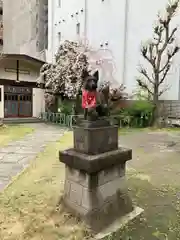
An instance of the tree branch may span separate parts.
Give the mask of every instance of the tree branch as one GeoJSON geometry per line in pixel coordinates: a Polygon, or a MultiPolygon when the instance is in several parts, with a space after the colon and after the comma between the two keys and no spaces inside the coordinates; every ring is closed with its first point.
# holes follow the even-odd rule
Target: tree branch
{"type": "Polygon", "coordinates": [[[170,87],[168,86],[166,87],[162,90],[160,91],[158,95],[159,97],[165,92],[168,90],[169,90],[170,87]]]}
{"type": "Polygon", "coordinates": [[[163,75],[161,79],[158,84],[159,87],[164,81],[166,77],[168,72],[169,72],[170,67],[170,63],[165,70],[163,75]]]}
{"type": "Polygon", "coordinates": [[[165,28],[166,32],[165,34],[166,38],[165,36],[165,42],[161,49],[160,50],[161,55],[162,54],[168,45],[171,41],[177,30],[177,27],[173,29],[171,34],[170,35],[169,37],[169,25],[165,28]]]}
{"type": "MultiPolygon", "coordinates": [[[[148,52],[148,48],[145,46],[144,45],[141,49],[141,53],[144,58],[153,66],[153,69],[155,67],[155,63],[153,57],[152,58],[152,54],[150,51],[150,56],[149,58],[147,54],[148,52]]],[[[150,50],[153,51],[153,49],[150,50]]]]}
{"type": "Polygon", "coordinates": [[[159,84],[159,85],[163,83],[164,80],[167,75],[168,71],[169,71],[171,66],[170,63],[170,62],[174,55],[178,52],[180,48],[177,46],[175,46],[174,51],[173,49],[172,53],[168,53],[168,58],[166,63],[163,68],[159,71],[159,74],[163,72],[164,72],[163,76],[160,81],[159,84]]]}
{"type": "Polygon", "coordinates": [[[149,94],[153,96],[153,92],[149,89],[148,85],[143,82],[143,81],[144,80],[138,79],[136,80],[138,84],[142,89],[146,90],[149,94]]]}
{"type": "Polygon", "coordinates": [[[146,70],[141,66],[141,68],[139,72],[153,85],[154,85],[154,81],[150,79],[150,77],[148,75],[146,70]]]}
{"type": "Polygon", "coordinates": [[[162,68],[163,69],[159,70],[158,74],[159,72],[159,74],[163,72],[170,63],[170,59],[168,59],[166,63],[162,68]]]}

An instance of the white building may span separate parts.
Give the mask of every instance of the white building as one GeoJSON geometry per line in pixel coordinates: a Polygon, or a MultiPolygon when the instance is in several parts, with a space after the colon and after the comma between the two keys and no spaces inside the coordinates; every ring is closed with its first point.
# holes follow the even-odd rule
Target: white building
{"type": "MultiPolygon", "coordinates": [[[[147,0],[65,0],[48,0],[48,60],[52,61],[59,45],[59,42],[66,40],[77,40],[86,41],[93,50],[90,55],[94,59],[97,66],[101,65],[101,78],[112,78],[120,83],[124,83],[126,85],[128,92],[132,92],[136,87],[136,83],[135,79],[138,75],[138,66],[141,60],[140,53],[140,46],[142,42],[148,40],[152,35],[153,25],[156,19],[158,11],[164,9],[168,0],[149,1],[147,0]]],[[[176,56],[172,69],[167,78],[167,83],[172,87],[163,95],[163,99],[176,100],[180,99],[180,66],[180,56],[176,56]]],[[[175,20],[176,24],[180,17],[178,16],[175,20]]]]}
{"type": "Polygon", "coordinates": [[[40,113],[45,111],[44,90],[38,87],[37,86],[36,82],[39,75],[39,71],[40,67],[45,63],[40,60],[36,59],[26,55],[14,54],[5,54],[0,61],[0,119],[7,118],[29,118],[33,117],[38,118],[40,115],[40,113]]]}
{"type": "Polygon", "coordinates": [[[25,0],[17,0],[15,1],[8,0],[4,1],[0,1],[0,77],[0,118],[26,118],[39,117],[41,112],[45,111],[44,87],[39,88],[36,83],[39,76],[40,67],[45,63],[45,54],[47,46],[47,22],[48,18],[47,9],[47,0],[38,0],[40,1],[32,0],[31,1],[25,0]]]}

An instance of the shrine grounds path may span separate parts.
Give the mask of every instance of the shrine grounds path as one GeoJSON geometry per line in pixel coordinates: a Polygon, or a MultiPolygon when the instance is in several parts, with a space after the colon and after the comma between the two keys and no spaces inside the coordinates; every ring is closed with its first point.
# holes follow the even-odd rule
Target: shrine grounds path
{"type": "MultiPolygon", "coordinates": [[[[41,124],[26,124],[26,126],[34,129],[34,131],[15,141],[11,141],[6,145],[4,147],[0,147],[0,192],[12,181],[12,179],[16,176],[26,168],[30,163],[34,159],[35,159],[38,154],[44,150],[48,143],[52,142],[56,142],[63,134],[65,130],[56,126],[50,126],[45,124],[41,124]]],[[[18,136],[18,131],[17,134],[18,136]]]]}

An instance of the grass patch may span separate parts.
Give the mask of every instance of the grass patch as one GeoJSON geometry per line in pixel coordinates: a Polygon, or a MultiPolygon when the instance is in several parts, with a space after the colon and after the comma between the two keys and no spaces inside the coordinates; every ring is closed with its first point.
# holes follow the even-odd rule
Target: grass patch
{"type": "Polygon", "coordinates": [[[120,232],[115,234],[107,239],[118,240],[180,240],[180,205],[177,196],[179,190],[175,187],[171,186],[164,186],[161,188],[157,188],[151,184],[148,180],[143,180],[137,177],[130,177],[129,182],[130,189],[129,189],[135,204],[141,207],[145,210],[141,216],[134,220],[126,226],[120,232]]]}
{"type": "Polygon", "coordinates": [[[64,188],[64,165],[59,162],[58,155],[58,151],[67,148],[68,146],[72,146],[72,133],[69,132],[56,143],[50,144],[44,152],[40,154],[28,169],[8,188],[0,195],[0,233],[1,239],[16,240],[37,240],[44,239],[42,240],[77,239],[84,239],[85,235],[87,234],[83,225],[73,218],[68,214],[62,212],[61,206],[58,204],[64,188]]]}
{"type": "Polygon", "coordinates": [[[26,126],[24,125],[15,125],[13,126],[4,126],[0,127],[0,146],[2,146],[7,145],[10,141],[17,140],[20,138],[24,137],[27,134],[32,133],[34,129],[26,126]]]}

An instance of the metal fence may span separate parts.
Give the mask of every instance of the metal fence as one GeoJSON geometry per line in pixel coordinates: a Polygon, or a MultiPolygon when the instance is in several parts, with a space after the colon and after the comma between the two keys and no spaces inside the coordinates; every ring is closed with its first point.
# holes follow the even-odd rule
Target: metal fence
{"type": "MultiPolygon", "coordinates": [[[[78,120],[83,118],[83,115],[68,115],[61,113],[57,113],[45,112],[40,114],[40,118],[42,121],[52,123],[57,124],[63,127],[73,128],[73,127],[77,125],[78,121],[78,120]]],[[[140,127],[138,128],[148,127],[150,124],[151,119],[143,117],[144,116],[137,118],[129,116],[119,115],[114,115],[109,117],[111,124],[117,125],[121,128],[126,127],[130,128],[131,127],[140,127]]]]}
{"type": "Polygon", "coordinates": [[[68,115],[61,113],[57,113],[45,112],[40,114],[40,119],[45,122],[48,122],[60,125],[60,126],[67,127],[71,128],[77,124],[77,119],[83,117],[79,115],[68,115]]]}

